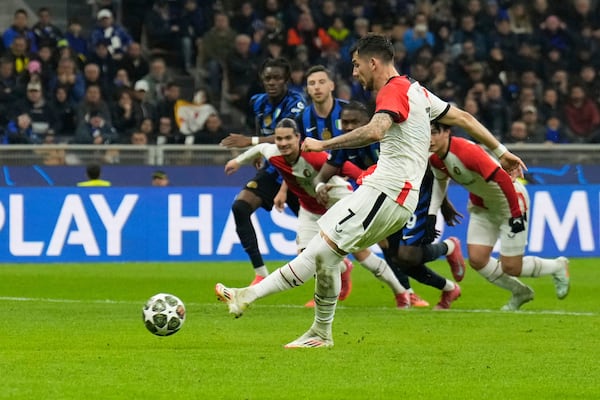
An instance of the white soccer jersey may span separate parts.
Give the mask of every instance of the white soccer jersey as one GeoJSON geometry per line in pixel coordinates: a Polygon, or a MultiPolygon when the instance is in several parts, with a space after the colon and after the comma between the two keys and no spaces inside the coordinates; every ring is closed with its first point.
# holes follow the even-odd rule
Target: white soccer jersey
{"type": "MultiPolygon", "coordinates": [[[[500,216],[504,217],[517,216],[521,215],[521,207],[519,203],[519,196],[510,177],[501,167],[497,161],[476,144],[465,139],[456,137],[450,137],[450,142],[447,154],[441,158],[434,154],[430,158],[432,169],[438,181],[451,178],[469,191],[471,203],[476,206],[495,211],[500,216]]],[[[431,214],[435,204],[441,204],[441,199],[432,199],[432,205],[431,214]]]]}
{"type": "Polygon", "coordinates": [[[418,82],[410,80],[407,76],[397,76],[390,79],[377,95],[376,102],[376,112],[382,112],[387,113],[392,117],[394,122],[383,138],[380,145],[380,155],[377,166],[371,174],[363,177],[363,184],[379,190],[403,206],[412,211],[417,207],[419,189],[427,165],[430,136],[430,121],[440,117],[450,108],[448,104],[426,90],[418,82]]]}

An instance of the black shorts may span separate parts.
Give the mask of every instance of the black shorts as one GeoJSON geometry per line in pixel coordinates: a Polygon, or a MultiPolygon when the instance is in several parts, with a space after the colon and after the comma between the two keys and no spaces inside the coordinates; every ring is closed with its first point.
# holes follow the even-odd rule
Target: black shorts
{"type": "MultiPolygon", "coordinates": [[[[254,178],[246,183],[244,189],[250,191],[260,198],[262,201],[261,207],[268,211],[271,211],[273,207],[273,200],[279,190],[281,185],[280,182],[281,178],[276,171],[272,172],[262,167],[257,173],[254,178]]],[[[286,203],[297,216],[299,208],[299,204],[298,199],[292,192],[288,190],[286,203]]]]}

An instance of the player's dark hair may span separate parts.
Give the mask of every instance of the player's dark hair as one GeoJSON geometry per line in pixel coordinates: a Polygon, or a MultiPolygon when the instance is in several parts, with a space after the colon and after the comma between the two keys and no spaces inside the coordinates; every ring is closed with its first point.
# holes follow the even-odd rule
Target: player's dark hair
{"type": "Polygon", "coordinates": [[[433,127],[440,131],[452,129],[451,128],[450,126],[437,121],[436,121],[432,123],[433,127]]]}
{"type": "Polygon", "coordinates": [[[322,65],[315,65],[311,67],[310,67],[306,73],[305,72],[305,77],[307,78],[311,75],[318,72],[324,72],[327,76],[329,79],[333,81],[333,77],[331,71],[324,66],[322,65]]]}
{"type": "Polygon", "coordinates": [[[368,116],[369,116],[369,111],[366,106],[362,103],[357,101],[350,101],[342,106],[342,110],[346,110],[355,111],[362,113],[368,116]]]}
{"type": "Polygon", "coordinates": [[[276,58],[269,58],[265,60],[261,66],[259,75],[262,76],[265,69],[269,67],[274,68],[281,68],[284,72],[284,76],[286,81],[290,79],[291,73],[291,68],[290,64],[288,60],[282,57],[276,58]]]}
{"type": "Polygon", "coordinates": [[[385,62],[391,62],[394,57],[394,47],[391,41],[384,35],[372,33],[370,33],[360,38],[350,49],[350,54],[357,52],[359,56],[362,56],[378,58],[385,62]]]}
{"type": "Polygon", "coordinates": [[[298,128],[297,124],[293,119],[289,118],[285,118],[283,119],[277,123],[276,128],[289,128],[293,129],[294,133],[298,135],[298,128]]]}

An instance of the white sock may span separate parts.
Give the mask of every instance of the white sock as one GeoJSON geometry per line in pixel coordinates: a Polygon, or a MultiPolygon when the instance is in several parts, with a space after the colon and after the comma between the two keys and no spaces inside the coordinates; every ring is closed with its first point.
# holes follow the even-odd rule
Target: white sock
{"type": "Polygon", "coordinates": [[[392,270],[384,259],[371,252],[367,257],[360,262],[364,267],[370,271],[380,280],[384,282],[393,290],[394,294],[402,293],[406,292],[406,288],[403,287],[396,277],[392,270]]]}
{"type": "Polygon", "coordinates": [[[446,291],[451,291],[455,289],[455,283],[451,281],[446,279],[446,283],[443,289],[441,290],[446,291]]]}
{"type": "Polygon", "coordinates": [[[555,259],[546,259],[534,256],[524,256],[522,264],[522,271],[520,276],[529,277],[535,277],[547,275],[551,275],[559,271],[563,267],[562,264],[555,259]]]}
{"type": "Polygon", "coordinates": [[[490,257],[490,259],[484,268],[477,271],[481,275],[487,280],[492,283],[502,288],[510,291],[514,293],[519,291],[523,289],[526,285],[516,278],[508,275],[502,271],[501,264],[497,259],[490,257]]]}
{"type": "Polygon", "coordinates": [[[445,254],[447,255],[451,254],[454,251],[455,247],[455,242],[451,240],[447,239],[442,242],[445,243],[447,245],[448,249],[447,253],[445,254]]]}
{"type": "Polygon", "coordinates": [[[254,269],[256,275],[262,276],[263,277],[267,277],[269,274],[269,272],[266,266],[262,266],[254,269]]]}

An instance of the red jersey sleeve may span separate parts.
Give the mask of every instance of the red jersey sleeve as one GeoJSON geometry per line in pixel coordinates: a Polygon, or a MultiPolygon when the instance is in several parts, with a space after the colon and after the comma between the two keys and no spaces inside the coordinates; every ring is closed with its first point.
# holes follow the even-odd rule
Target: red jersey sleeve
{"type": "Polygon", "coordinates": [[[469,170],[474,171],[481,175],[486,181],[490,179],[495,172],[495,171],[501,167],[479,146],[465,139],[457,137],[451,137],[450,142],[450,151],[457,155],[457,156],[469,170]]]}
{"type": "Polygon", "coordinates": [[[408,95],[408,91],[411,84],[407,77],[403,76],[397,76],[390,79],[377,94],[376,101],[376,113],[381,112],[388,113],[392,118],[394,122],[399,123],[404,121],[407,119],[410,109],[408,95]]]}

